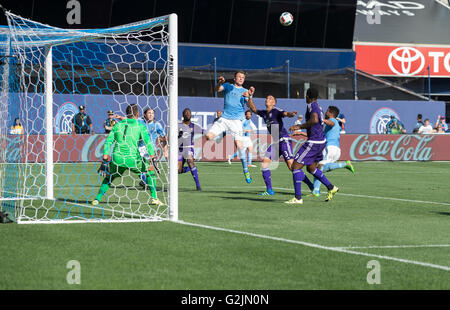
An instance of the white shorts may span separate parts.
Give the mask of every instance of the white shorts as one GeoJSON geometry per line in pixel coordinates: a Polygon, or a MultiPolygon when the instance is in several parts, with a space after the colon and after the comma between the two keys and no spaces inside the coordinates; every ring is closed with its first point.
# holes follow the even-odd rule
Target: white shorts
{"type": "Polygon", "coordinates": [[[331,163],[336,162],[339,160],[341,153],[341,152],[340,148],[336,146],[331,145],[329,146],[328,146],[324,149],[323,154],[324,159],[323,160],[319,162],[319,164],[324,165],[328,163],[331,163]]]}
{"type": "Polygon", "coordinates": [[[243,146],[245,149],[253,146],[251,138],[248,136],[243,136],[242,138],[243,146]]]}
{"type": "Polygon", "coordinates": [[[213,133],[216,136],[220,134],[225,131],[229,131],[235,140],[242,141],[243,137],[243,132],[242,121],[240,120],[232,120],[221,117],[221,118],[214,123],[210,129],[209,132],[213,133]]]}

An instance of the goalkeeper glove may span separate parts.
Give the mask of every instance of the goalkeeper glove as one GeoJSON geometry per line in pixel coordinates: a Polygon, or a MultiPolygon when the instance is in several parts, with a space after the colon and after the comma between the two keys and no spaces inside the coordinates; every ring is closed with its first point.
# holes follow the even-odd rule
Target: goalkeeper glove
{"type": "Polygon", "coordinates": [[[109,166],[108,167],[109,162],[102,159],[101,165],[97,171],[101,176],[105,177],[110,175],[109,166]]]}
{"type": "Polygon", "coordinates": [[[155,158],[156,157],[151,157],[151,161],[152,165],[154,168],[156,173],[159,174],[160,174],[160,171],[158,167],[157,162],[155,158]]]}

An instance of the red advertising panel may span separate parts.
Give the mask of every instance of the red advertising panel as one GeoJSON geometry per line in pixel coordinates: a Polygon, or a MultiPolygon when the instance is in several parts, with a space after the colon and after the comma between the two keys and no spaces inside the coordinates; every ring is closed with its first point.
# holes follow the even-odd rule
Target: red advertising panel
{"type": "Polygon", "coordinates": [[[356,69],[375,75],[390,76],[409,76],[424,77],[428,76],[428,66],[430,70],[429,74],[433,77],[450,77],[450,46],[413,46],[403,45],[355,44],[356,60],[356,69]]]}
{"type": "MultiPolygon", "coordinates": [[[[341,135],[340,143],[341,147],[341,160],[366,161],[450,161],[450,134],[438,134],[418,135],[406,134],[402,135],[354,134],[341,135]]],[[[55,135],[54,161],[59,163],[70,162],[99,162],[102,155],[106,135],[55,135]]],[[[2,162],[24,162],[26,153],[26,158],[29,163],[38,162],[45,162],[45,151],[44,136],[34,136],[28,136],[28,143],[25,144],[26,136],[9,136],[5,139],[0,139],[0,145],[6,149],[2,162]]],[[[194,140],[195,159],[201,161],[226,161],[230,155],[236,151],[232,138],[228,135],[219,143],[213,140],[209,141],[202,135],[198,135],[194,140]]],[[[252,135],[253,149],[253,157],[255,161],[260,161],[264,158],[266,150],[271,143],[270,134],[252,135]]],[[[293,142],[293,149],[295,153],[306,140],[302,137],[294,137],[293,142]]],[[[162,149],[159,144],[156,148],[157,159],[161,161],[166,160],[162,155],[162,149]]]]}

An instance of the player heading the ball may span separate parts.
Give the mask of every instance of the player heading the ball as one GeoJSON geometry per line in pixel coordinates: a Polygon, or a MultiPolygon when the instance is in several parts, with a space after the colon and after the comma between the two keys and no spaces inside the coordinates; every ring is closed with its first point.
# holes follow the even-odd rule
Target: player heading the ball
{"type": "Polygon", "coordinates": [[[248,171],[245,149],[243,143],[243,131],[242,122],[245,118],[245,105],[254,92],[254,88],[252,87],[248,90],[242,86],[245,80],[245,73],[242,71],[236,71],[234,77],[234,84],[226,83],[224,76],[220,76],[214,90],[217,92],[225,92],[223,114],[219,120],[215,122],[206,135],[207,140],[211,140],[225,131],[230,131],[239,154],[241,161],[245,178],[247,183],[251,183],[252,179],[248,171]]]}

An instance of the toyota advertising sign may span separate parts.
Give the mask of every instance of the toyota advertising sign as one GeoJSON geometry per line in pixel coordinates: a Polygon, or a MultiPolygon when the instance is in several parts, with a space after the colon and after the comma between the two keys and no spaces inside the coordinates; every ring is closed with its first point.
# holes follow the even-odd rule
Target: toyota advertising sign
{"type": "Polygon", "coordinates": [[[450,46],[422,46],[397,45],[359,43],[354,46],[356,53],[356,65],[357,69],[374,75],[386,76],[421,77],[427,77],[429,73],[431,77],[450,77],[450,46]]]}

